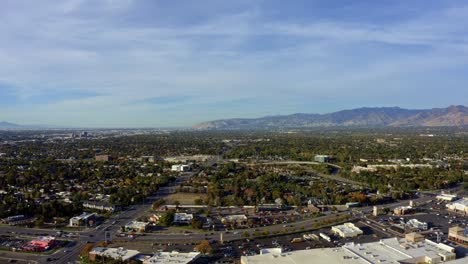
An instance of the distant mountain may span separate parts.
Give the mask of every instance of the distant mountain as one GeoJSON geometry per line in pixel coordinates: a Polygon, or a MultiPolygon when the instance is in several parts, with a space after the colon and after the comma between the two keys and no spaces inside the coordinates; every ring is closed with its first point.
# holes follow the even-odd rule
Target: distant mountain
{"type": "Polygon", "coordinates": [[[349,110],[345,110],[326,114],[305,114],[301,113],[289,115],[270,116],[250,119],[230,119],[210,121],[195,125],[194,128],[199,129],[216,129],[225,130],[252,129],[300,128],[325,127],[385,127],[389,126],[396,127],[421,126],[464,126],[468,125],[468,108],[461,105],[444,108],[438,108],[418,110],[413,110],[396,107],[366,108],[368,107],[349,110]]]}
{"type": "Polygon", "coordinates": [[[45,129],[54,128],[53,126],[43,125],[21,125],[9,122],[0,122],[0,130],[21,130],[25,129],[29,130],[34,129],[45,129]]]}
{"type": "Polygon", "coordinates": [[[1,128],[5,129],[9,128],[7,129],[18,128],[22,128],[22,126],[20,125],[8,122],[0,122],[0,130],[1,128]]]}

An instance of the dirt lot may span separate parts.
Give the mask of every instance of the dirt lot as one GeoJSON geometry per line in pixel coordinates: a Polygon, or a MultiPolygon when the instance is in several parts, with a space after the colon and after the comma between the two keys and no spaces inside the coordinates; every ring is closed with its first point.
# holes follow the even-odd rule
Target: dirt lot
{"type": "Polygon", "coordinates": [[[192,205],[194,204],[194,200],[199,198],[204,199],[206,198],[206,194],[185,193],[184,193],[177,193],[169,195],[165,198],[166,202],[166,204],[174,204],[175,201],[179,201],[181,205],[192,205]]]}

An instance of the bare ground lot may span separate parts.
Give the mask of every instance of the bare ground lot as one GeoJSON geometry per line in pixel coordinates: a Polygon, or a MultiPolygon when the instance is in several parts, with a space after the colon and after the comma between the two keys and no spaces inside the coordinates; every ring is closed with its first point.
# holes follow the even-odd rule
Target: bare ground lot
{"type": "Polygon", "coordinates": [[[204,200],[206,198],[206,194],[190,193],[174,193],[176,194],[171,194],[165,198],[166,204],[173,204],[177,201],[182,205],[193,205],[195,200],[196,199],[200,199],[204,200]]]}

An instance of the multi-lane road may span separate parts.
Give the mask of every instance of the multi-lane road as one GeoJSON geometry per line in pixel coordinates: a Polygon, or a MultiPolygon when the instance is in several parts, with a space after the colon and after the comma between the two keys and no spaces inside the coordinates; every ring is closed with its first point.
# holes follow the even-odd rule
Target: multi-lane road
{"type": "MultiPolygon", "coordinates": [[[[23,257],[24,254],[15,254],[7,252],[0,256],[0,261],[10,259],[27,263],[36,261],[39,263],[57,263],[61,264],[74,263],[78,260],[81,248],[89,242],[105,241],[107,231],[109,236],[114,238],[121,226],[145,214],[151,207],[154,201],[176,192],[176,188],[182,183],[187,181],[193,175],[198,171],[184,173],[175,180],[164,187],[162,187],[152,196],[148,197],[144,203],[131,206],[129,209],[117,213],[113,215],[102,224],[96,228],[89,228],[80,232],[76,232],[78,236],[66,239],[72,241],[67,247],[63,248],[49,256],[42,256],[33,258],[34,255],[23,257]]],[[[7,234],[24,238],[32,238],[43,235],[48,235],[57,236],[57,230],[43,229],[34,229],[11,226],[0,226],[0,233],[7,234]]]]}

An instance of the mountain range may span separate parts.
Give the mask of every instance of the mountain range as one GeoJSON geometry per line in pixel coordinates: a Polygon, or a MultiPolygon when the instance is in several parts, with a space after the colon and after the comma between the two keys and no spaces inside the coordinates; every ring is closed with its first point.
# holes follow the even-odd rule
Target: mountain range
{"type": "Polygon", "coordinates": [[[311,114],[299,113],[288,115],[269,116],[258,118],[243,118],[227,119],[204,122],[196,125],[192,128],[199,129],[234,130],[245,129],[266,129],[289,128],[337,127],[403,127],[426,126],[430,127],[441,126],[468,126],[468,108],[462,105],[457,105],[444,108],[420,109],[405,109],[398,107],[367,107],[341,111],[325,114],[311,114]]]}
{"type": "Polygon", "coordinates": [[[22,126],[20,125],[8,122],[0,122],[0,128],[7,129],[21,128],[22,126]]]}

